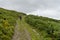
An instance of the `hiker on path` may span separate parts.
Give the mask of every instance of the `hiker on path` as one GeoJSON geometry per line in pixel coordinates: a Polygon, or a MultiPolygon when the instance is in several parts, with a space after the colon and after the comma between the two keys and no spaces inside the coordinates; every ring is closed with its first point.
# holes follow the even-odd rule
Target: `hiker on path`
{"type": "Polygon", "coordinates": [[[19,16],[20,20],[22,20],[22,16],[19,16]]]}

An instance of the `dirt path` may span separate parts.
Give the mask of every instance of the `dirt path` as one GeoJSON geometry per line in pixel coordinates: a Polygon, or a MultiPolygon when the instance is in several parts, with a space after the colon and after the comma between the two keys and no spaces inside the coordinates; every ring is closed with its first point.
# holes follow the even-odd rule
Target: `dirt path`
{"type": "Polygon", "coordinates": [[[23,23],[22,25],[22,21],[21,23],[19,19],[18,18],[17,23],[14,30],[15,30],[12,40],[31,40],[31,39],[30,35],[28,31],[25,27],[23,23]],[[20,22],[20,23],[19,24],[19,22],[20,22]]]}
{"type": "Polygon", "coordinates": [[[20,31],[18,29],[19,27],[17,22],[14,30],[14,34],[12,40],[20,40],[20,31]]]}

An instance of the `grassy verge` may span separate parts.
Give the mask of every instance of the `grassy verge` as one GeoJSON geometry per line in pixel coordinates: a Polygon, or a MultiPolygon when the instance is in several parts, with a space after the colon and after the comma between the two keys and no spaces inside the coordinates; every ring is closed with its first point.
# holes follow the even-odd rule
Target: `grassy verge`
{"type": "Polygon", "coordinates": [[[24,26],[28,31],[30,34],[32,40],[40,40],[40,36],[36,34],[38,33],[36,32],[34,32],[32,28],[33,27],[29,27],[31,26],[29,25],[25,22],[24,15],[22,20],[23,21],[21,21],[24,26]]]}

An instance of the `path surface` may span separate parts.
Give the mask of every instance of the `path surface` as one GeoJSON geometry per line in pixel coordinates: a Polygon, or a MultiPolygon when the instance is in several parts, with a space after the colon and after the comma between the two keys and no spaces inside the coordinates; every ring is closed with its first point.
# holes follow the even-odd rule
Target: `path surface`
{"type": "Polygon", "coordinates": [[[21,22],[19,18],[16,22],[16,25],[14,30],[15,30],[12,40],[31,40],[30,34],[29,33],[27,29],[25,27],[23,23],[22,25],[22,20],[21,22]]]}
{"type": "Polygon", "coordinates": [[[20,38],[20,31],[18,30],[19,26],[18,27],[18,22],[16,21],[17,22],[14,30],[14,34],[12,40],[19,40],[20,38]]]}

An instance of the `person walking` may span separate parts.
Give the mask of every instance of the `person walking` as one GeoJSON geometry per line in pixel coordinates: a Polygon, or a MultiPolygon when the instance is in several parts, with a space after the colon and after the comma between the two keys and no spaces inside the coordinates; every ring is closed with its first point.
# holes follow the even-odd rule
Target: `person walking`
{"type": "Polygon", "coordinates": [[[22,20],[22,16],[19,16],[20,20],[22,20]]]}

